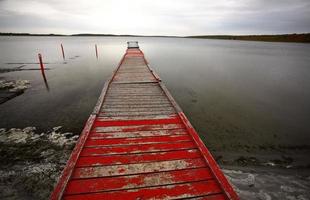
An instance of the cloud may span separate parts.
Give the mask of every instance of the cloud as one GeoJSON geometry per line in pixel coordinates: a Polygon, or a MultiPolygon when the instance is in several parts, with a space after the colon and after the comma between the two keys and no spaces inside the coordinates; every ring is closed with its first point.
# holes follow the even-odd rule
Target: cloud
{"type": "Polygon", "coordinates": [[[310,32],[310,1],[306,0],[219,0],[215,1],[211,0],[155,0],[90,0],[0,0],[0,27],[2,32],[11,32],[62,33],[68,34],[75,33],[103,33],[126,34],[165,35],[187,35],[210,34],[268,34],[277,33],[310,32]]]}

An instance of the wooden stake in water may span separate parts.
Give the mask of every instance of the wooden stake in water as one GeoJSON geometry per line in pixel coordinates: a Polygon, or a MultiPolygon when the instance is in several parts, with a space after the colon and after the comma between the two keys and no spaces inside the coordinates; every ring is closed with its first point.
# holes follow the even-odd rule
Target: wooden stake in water
{"type": "Polygon", "coordinates": [[[39,53],[38,55],[40,67],[43,79],[44,79],[44,82],[47,89],[49,92],[49,88],[45,74],[45,71],[43,63],[41,54],[39,53]]]}
{"type": "Polygon", "coordinates": [[[65,60],[65,55],[63,45],[61,43],[61,48],[62,52],[63,60],[65,60]]]}
{"type": "Polygon", "coordinates": [[[98,55],[97,44],[95,44],[96,57],[98,60],[98,55]]]}
{"type": "Polygon", "coordinates": [[[44,73],[44,67],[41,54],[39,53],[38,55],[40,67],[42,73],[44,73]]]}

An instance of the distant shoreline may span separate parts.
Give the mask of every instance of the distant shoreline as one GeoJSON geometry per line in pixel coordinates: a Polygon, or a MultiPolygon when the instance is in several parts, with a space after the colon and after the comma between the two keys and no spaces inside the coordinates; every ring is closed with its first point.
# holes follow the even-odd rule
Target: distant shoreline
{"type": "Polygon", "coordinates": [[[161,36],[155,35],[151,36],[141,35],[127,35],[105,34],[91,34],[87,33],[79,34],[66,35],[62,34],[42,34],[20,33],[0,33],[0,36],[51,36],[49,37],[58,36],[73,37],[77,36],[84,37],[154,37],[177,38],[182,38],[205,39],[213,39],[236,40],[254,41],[275,42],[282,42],[305,43],[310,43],[310,33],[292,34],[286,34],[264,35],[206,35],[184,36],[161,36]]]}
{"type": "Polygon", "coordinates": [[[56,36],[73,37],[77,36],[90,37],[171,37],[184,38],[180,36],[167,36],[149,35],[151,36],[143,35],[137,35],[119,34],[87,34],[89,33],[81,34],[73,34],[69,35],[63,34],[41,34],[23,33],[6,33],[0,32],[0,36],[49,36],[47,37],[52,36],[50,37],[56,36]]]}
{"type": "Polygon", "coordinates": [[[286,42],[305,43],[310,43],[310,33],[306,33],[302,34],[291,34],[271,35],[216,35],[196,36],[189,36],[185,38],[189,38],[206,39],[217,39],[234,40],[238,40],[255,41],[274,42],[286,42]]]}

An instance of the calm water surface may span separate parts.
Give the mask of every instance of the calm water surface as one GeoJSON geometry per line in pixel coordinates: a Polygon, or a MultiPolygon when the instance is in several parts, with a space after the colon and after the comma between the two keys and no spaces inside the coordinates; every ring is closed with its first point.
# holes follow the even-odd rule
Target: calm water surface
{"type": "MultiPolygon", "coordinates": [[[[39,71],[20,71],[0,74],[0,78],[29,80],[32,86],[21,96],[0,105],[0,126],[5,128],[35,126],[43,131],[59,125],[63,126],[65,130],[80,133],[96,102],[105,81],[116,67],[126,48],[126,40],[138,40],[141,48],[144,52],[151,66],[160,76],[174,97],[209,147],[214,150],[227,150],[248,147],[268,148],[277,146],[288,147],[303,147],[309,145],[310,137],[310,44],[273,43],[238,41],[165,38],[87,37],[0,37],[0,68],[11,68],[23,65],[11,63],[30,63],[37,62],[37,53],[42,53],[47,68],[51,68],[46,73],[49,89],[48,91],[39,71]],[[60,43],[63,43],[66,54],[66,63],[63,63],[60,50],[60,43]],[[96,61],[94,45],[98,44],[99,58],[96,61]]],[[[39,68],[38,64],[25,64],[25,68],[39,68]]]]}

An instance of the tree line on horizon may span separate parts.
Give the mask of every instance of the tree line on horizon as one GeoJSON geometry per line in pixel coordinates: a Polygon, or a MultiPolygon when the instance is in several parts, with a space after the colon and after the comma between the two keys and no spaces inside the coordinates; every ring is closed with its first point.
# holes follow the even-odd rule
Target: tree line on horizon
{"type": "Polygon", "coordinates": [[[159,36],[153,35],[155,36],[135,35],[131,35],[101,34],[97,34],[85,33],[68,35],[60,34],[43,34],[21,33],[6,33],[2,32],[1,31],[0,36],[95,36],[116,37],[121,37],[119,36],[126,37],[168,37],[187,38],[208,39],[215,39],[236,40],[257,41],[278,42],[291,42],[306,43],[310,43],[310,33],[303,33],[285,34],[265,35],[205,35],[183,36],[185,37],[179,36],[159,36]]]}

